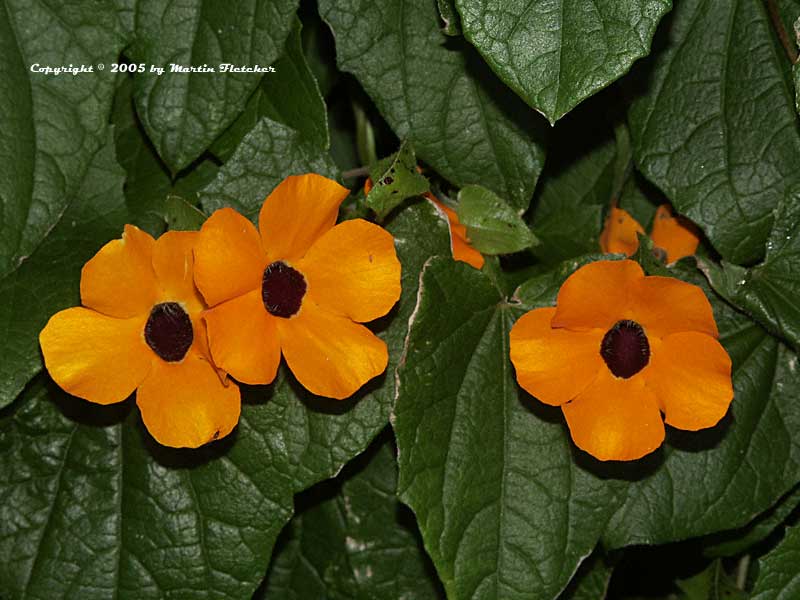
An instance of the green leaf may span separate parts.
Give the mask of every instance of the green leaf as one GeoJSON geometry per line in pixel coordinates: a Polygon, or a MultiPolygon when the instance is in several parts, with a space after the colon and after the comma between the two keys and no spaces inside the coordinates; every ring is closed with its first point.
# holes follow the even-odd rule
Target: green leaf
{"type": "Polygon", "coordinates": [[[592,102],[558,124],[554,129],[554,143],[536,193],[530,220],[533,232],[543,242],[532,250],[540,261],[553,265],[573,257],[599,251],[599,238],[603,225],[603,216],[612,199],[617,155],[613,133],[607,121],[598,118],[596,112],[588,109],[594,107],[606,113],[605,107],[592,102]]]}
{"type": "Polygon", "coordinates": [[[167,218],[165,204],[170,195],[179,195],[192,205],[198,201],[197,192],[215,178],[218,166],[210,160],[199,160],[191,170],[185,171],[173,180],[148,139],[134,111],[132,94],[133,86],[131,77],[123,78],[115,96],[112,118],[117,156],[127,175],[124,190],[130,214],[130,222],[157,236],[164,231],[167,218]]]}
{"type": "MultiPolygon", "coordinates": [[[[79,0],[66,6],[8,0],[0,12],[0,106],[0,205],[0,277],[11,277],[48,237],[81,187],[94,156],[107,139],[108,117],[113,98],[115,76],[108,71],[100,72],[95,65],[115,61],[124,44],[117,14],[110,4],[79,0]],[[90,65],[95,71],[74,75],[65,72],[58,75],[30,71],[33,66],[40,68],[71,65],[90,65]]],[[[0,405],[8,399],[4,385],[0,405]]]]}
{"type": "Polygon", "coordinates": [[[260,73],[216,72],[223,62],[238,67],[268,67],[281,53],[298,6],[297,0],[254,0],[239,4],[233,9],[226,3],[192,0],[180,4],[167,0],[139,0],[136,6],[134,43],[128,51],[133,62],[144,65],[145,71],[135,75],[134,93],[137,109],[143,125],[160,156],[174,173],[182,170],[199,157],[221,132],[233,122],[262,78],[260,73]],[[210,67],[216,71],[192,73],[171,72],[172,63],[184,67],[210,67]],[[161,75],[150,71],[151,66],[166,69],[161,75]]]}
{"type": "Polygon", "coordinates": [[[497,74],[529,104],[547,117],[552,124],[571,110],[581,101],[603,88],[627,72],[635,60],[647,55],[658,22],[671,7],[671,0],[599,0],[587,5],[579,0],[499,2],[495,0],[456,0],[465,36],[481,53],[497,74]]]}
{"type": "Polygon", "coordinates": [[[460,224],[466,226],[468,239],[473,247],[482,253],[493,255],[514,253],[537,244],[538,241],[518,213],[504,200],[489,190],[477,185],[468,185],[459,190],[457,212],[460,224]]]}
{"type": "Polygon", "coordinates": [[[256,219],[264,200],[271,191],[288,175],[314,172],[332,178],[336,177],[337,169],[327,152],[305,141],[299,132],[263,117],[256,126],[245,136],[233,155],[219,171],[215,179],[199,193],[200,203],[205,213],[210,214],[220,207],[231,206],[252,220],[256,219]]]}
{"type": "MultiPolygon", "coordinates": [[[[389,348],[390,362],[386,373],[346,402],[315,397],[301,388],[284,368],[274,385],[246,389],[238,429],[229,438],[196,451],[168,449],[155,444],[143,429],[130,403],[105,408],[66,396],[50,383],[33,385],[0,427],[0,496],[13,499],[0,507],[0,590],[31,598],[132,598],[250,598],[264,574],[274,540],[291,515],[293,494],[337,473],[344,464],[363,451],[376,434],[386,427],[395,392],[394,370],[402,352],[409,316],[415,305],[420,268],[430,255],[449,251],[447,226],[429,204],[423,201],[397,214],[387,226],[395,237],[403,271],[401,300],[391,316],[374,323],[389,348]]],[[[77,274],[69,280],[77,287],[77,274]]]]}
{"type": "Polygon", "coordinates": [[[645,88],[628,111],[636,161],[643,174],[665,192],[675,209],[699,225],[723,259],[741,265],[759,260],[772,223],[772,213],[791,185],[799,180],[800,145],[789,72],[789,64],[774,35],[763,3],[751,0],[716,2],[709,0],[688,0],[677,3],[665,30],[664,47],[649,61],[645,88]]]}
{"type": "Polygon", "coordinates": [[[391,156],[378,162],[371,171],[373,186],[366,198],[366,205],[373,210],[381,221],[395,208],[401,204],[405,199],[423,194],[429,191],[430,187],[428,180],[417,171],[417,162],[412,144],[407,140],[402,142],[398,151],[391,156]]]}
{"type": "Polygon", "coordinates": [[[436,5],[428,0],[392,0],[378,4],[362,0],[320,0],[320,14],[330,24],[337,41],[337,60],[340,68],[355,75],[400,139],[411,139],[419,157],[458,187],[473,183],[483,185],[509,201],[517,209],[527,208],[544,159],[542,121],[509,90],[502,85],[462,39],[445,37],[440,31],[436,5]]]}
{"type": "Polygon", "coordinates": [[[800,348],[800,281],[797,276],[800,265],[800,189],[795,189],[786,202],[781,202],[776,212],[773,229],[766,244],[766,256],[763,263],[753,268],[749,269],[723,262],[720,268],[707,259],[699,263],[716,291],[730,302],[749,314],[771,332],[789,341],[796,349],[800,348]]]}
{"type": "Polygon", "coordinates": [[[759,560],[758,565],[759,570],[750,599],[755,600],[769,600],[788,599],[796,597],[800,594],[800,572],[797,567],[800,562],[800,526],[796,525],[787,529],[785,537],[777,547],[759,560]]]}
{"type": "Polygon", "coordinates": [[[281,56],[274,64],[276,72],[264,75],[260,83],[248,101],[243,113],[233,123],[211,146],[211,151],[222,160],[227,160],[247,133],[256,126],[260,118],[265,117],[289,126],[299,132],[304,140],[327,150],[330,144],[326,107],[318,85],[303,53],[301,32],[302,24],[296,17],[281,56]]]}
{"type": "Polygon", "coordinates": [[[422,600],[442,598],[435,572],[423,549],[412,514],[396,497],[397,470],[394,445],[385,435],[364,453],[347,466],[335,481],[325,482],[305,493],[312,505],[294,518],[288,527],[286,543],[275,555],[263,594],[263,598],[353,600],[414,598],[422,600]]]}
{"type": "Polygon", "coordinates": [[[199,230],[206,218],[205,214],[187,201],[179,196],[173,195],[168,195],[164,201],[163,214],[165,220],[170,230],[194,231],[199,230]]]}
{"type": "Polygon", "coordinates": [[[236,437],[198,451],[172,451],[158,446],[144,433],[134,409],[122,423],[117,415],[131,406],[104,408],[69,398],[52,387],[36,386],[0,432],[2,494],[16,500],[5,506],[0,554],[4,557],[0,578],[3,589],[25,597],[160,598],[167,596],[249,598],[262,576],[275,537],[292,512],[292,493],[336,472],[342,455],[357,453],[365,441],[346,432],[371,430],[371,411],[352,410],[343,415],[322,411],[317,399],[305,398],[318,408],[310,409],[295,394],[287,381],[275,384],[269,402],[245,403],[236,437]]]}
{"type": "Polygon", "coordinates": [[[437,4],[440,18],[444,24],[442,30],[446,35],[453,36],[458,36],[462,34],[461,29],[460,18],[455,6],[454,0],[437,0],[437,4]]]}
{"type": "Polygon", "coordinates": [[[171,177],[147,138],[135,113],[133,102],[133,82],[131,77],[123,77],[115,95],[111,120],[114,127],[115,146],[119,162],[127,174],[124,190],[131,215],[131,222],[155,236],[164,232],[163,203],[171,188],[171,177]]]}
{"type": "Polygon", "coordinates": [[[107,241],[120,236],[128,215],[122,190],[123,174],[114,157],[113,142],[108,134],[106,144],[96,152],[78,188],[65,199],[66,204],[58,219],[33,252],[8,273],[0,278],[0,326],[4,334],[0,340],[0,351],[4,357],[0,364],[0,409],[14,400],[29,380],[42,368],[38,336],[52,314],[59,310],[79,303],[79,284],[81,268],[107,241]]]}
{"type": "Polygon", "coordinates": [[[797,486],[774,506],[743,528],[736,530],[721,533],[708,539],[704,546],[704,555],[711,557],[726,557],[735,556],[744,552],[768,537],[779,527],[800,504],[800,486],[797,486]]]}
{"type": "MultiPolygon", "coordinates": [[[[559,410],[543,405],[518,389],[508,357],[508,330],[524,309],[553,305],[564,278],[594,257],[581,257],[529,281],[516,292],[520,305],[506,303],[486,275],[445,259],[434,259],[423,273],[422,290],[410,331],[405,362],[398,372],[400,388],[393,423],[398,439],[401,499],[414,509],[427,548],[450,598],[554,598],[568,582],[578,564],[602,537],[603,546],[612,549],[635,544],[660,544],[742,526],[775,503],[800,480],[800,372],[795,355],[738,312],[711,296],[722,343],[732,357],[735,398],[729,415],[717,427],[696,433],[669,429],[664,447],[640,461],[602,464],[574,448],[559,410]]],[[[702,283],[702,276],[679,263],[671,272],[696,284],[702,283]]]]}
{"type": "Polygon", "coordinates": [[[126,40],[130,41],[134,37],[135,19],[135,10],[137,0],[112,0],[112,4],[116,5],[117,15],[121,25],[126,40]]]}
{"type": "Polygon", "coordinates": [[[520,395],[508,356],[508,332],[520,309],[503,301],[488,277],[466,265],[444,258],[433,259],[423,273],[422,291],[412,325],[404,364],[399,371],[400,388],[393,421],[399,449],[399,490],[401,499],[414,510],[428,550],[451,600],[466,598],[553,598],[566,586],[582,558],[590,553],[618,502],[611,487],[577,466],[558,416],[520,395]]]}

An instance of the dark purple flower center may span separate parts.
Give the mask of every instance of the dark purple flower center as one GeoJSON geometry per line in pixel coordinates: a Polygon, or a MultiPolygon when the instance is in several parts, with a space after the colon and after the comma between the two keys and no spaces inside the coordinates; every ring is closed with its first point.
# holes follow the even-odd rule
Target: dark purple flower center
{"type": "Polygon", "coordinates": [[[145,326],[145,340],[149,347],[163,360],[169,362],[176,362],[182,360],[193,342],[193,329],[191,320],[185,310],[177,302],[165,302],[154,306],[145,326]]]}
{"type": "Polygon", "coordinates": [[[649,363],[650,351],[648,339],[642,327],[633,320],[620,320],[606,333],[601,343],[600,353],[612,373],[617,377],[628,378],[642,370],[649,363]]]}
{"type": "Polygon", "coordinates": [[[279,261],[270,264],[264,271],[262,283],[262,300],[267,311],[272,315],[285,318],[291,317],[298,312],[307,289],[307,285],[304,277],[300,272],[283,262],[279,261]]]}

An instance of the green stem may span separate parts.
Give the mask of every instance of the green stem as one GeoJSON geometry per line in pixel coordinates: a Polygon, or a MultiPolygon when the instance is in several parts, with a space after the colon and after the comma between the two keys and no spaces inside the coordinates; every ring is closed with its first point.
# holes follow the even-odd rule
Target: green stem
{"type": "Polygon", "coordinates": [[[377,161],[374,130],[365,111],[357,102],[353,102],[353,108],[356,125],[356,134],[357,150],[360,162],[366,165],[374,165],[377,161]]]}
{"type": "Polygon", "coordinates": [[[367,176],[369,175],[369,169],[366,165],[361,167],[358,167],[342,172],[342,176],[344,179],[360,177],[367,176]]]}

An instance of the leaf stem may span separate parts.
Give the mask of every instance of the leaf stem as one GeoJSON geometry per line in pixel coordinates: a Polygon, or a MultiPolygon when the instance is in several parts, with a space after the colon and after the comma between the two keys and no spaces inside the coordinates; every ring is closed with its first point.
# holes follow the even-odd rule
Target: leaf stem
{"type": "Polygon", "coordinates": [[[774,29],[792,64],[796,63],[798,59],[798,51],[796,46],[790,38],[782,22],[775,0],[765,0],[765,4],[769,14],[774,29]]]}

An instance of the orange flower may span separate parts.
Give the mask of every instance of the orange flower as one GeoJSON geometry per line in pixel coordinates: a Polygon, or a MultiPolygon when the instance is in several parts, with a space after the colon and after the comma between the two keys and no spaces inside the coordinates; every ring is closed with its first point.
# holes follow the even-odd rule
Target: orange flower
{"type": "MultiPolygon", "coordinates": [[[[456,212],[441,202],[430,192],[427,192],[423,195],[447,216],[451,238],[451,249],[453,257],[455,260],[467,263],[479,270],[483,267],[485,260],[482,254],[471,246],[470,242],[467,236],[466,227],[460,223],[456,212]]],[[[364,191],[365,195],[369,193],[373,186],[371,178],[367,178],[364,185],[364,191]]]]}
{"type": "Polygon", "coordinates": [[[556,307],[535,309],[520,317],[510,333],[510,353],[520,386],[544,403],[562,407],[574,444],[601,460],[635,460],[657,449],[665,438],[661,412],[667,424],[684,430],[697,430],[713,426],[725,415],[733,396],[730,358],[717,340],[718,333],[710,304],[699,287],[668,277],[645,276],[636,261],[598,261],[580,268],[565,281],[558,294],[556,307]]]}
{"type": "Polygon", "coordinates": [[[483,267],[485,260],[482,254],[471,246],[470,242],[467,236],[466,227],[459,222],[458,215],[454,210],[437,200],[432,194],[428,193],[426,197],[445,213],[448,220],[451,237],[451,249],[454,260],[465,262],[477,269],[481,269],[483,267]]]}
{"type": "Polygon", "coordinates": [[[668,204],[663,204],[657,208],[652,227],[651,236],[655,246],[665,250],[667,257],[666,263],[670,264],[679,260],[684,257],[694,255],[699,244],[700,236],[698,228],[689,220],[681,216],[674,216],[672,210],[668,204]]]}
{"type": "MultiPolygon", "coordinates": [[[[674,216],[669,204],[662,204],[657,210],[654,219],[651,236],[655,246],[665,251],[667,264],[673,263],[684,257],[694,255],[699,244],[700,235],[696,226],[689,220],[681,216],[674,216]]],[[[637,233],[645,234],[642,226],[625,210],[612,206],[599,239],[601,248],[604,253],[621,253],[631,256],[637,251],[639,244],[637,233]]]]}
{"type": "Polygon", "coordinates": [[[230,208],[217,210],[202,226],[195,249],[195,282],[211,308],[204,313],[211,353],[216,363],[235,378],[249,384],[269,384],[275,376],[282,354],[298,381],[314,394],[340,399],[348,397],[368,381],[385,370],[388,359],[386,344],[360,323],[371,321],[386,314],[400,297],[400,268],[391,234],[376,225],[358,218],[335,225],[339,206],[349,192],[337,183],[315,174],[288,177],[267,197],[259,214],[259,232],[249,220],[230,208]]]}
{"type": "Polygon", "coordinates": [[[642,226],[625,210],[612,206],[606,219],[604,227],[599,239],[600,247],[604,253],[617,253],[632,256],[637,250],[639,245],[638,234],[644,234],[645,232],[642,226]]]}
{"type": "Polygon", "coordinates": [[[229,434],[238,422],[240,411],[240,395],[237,385],[223,383],[210,361],[205,330],[200,318],[204,305],[192,282],[192,246],[198,235],[194,232],[167,232],[157,240],[134,226],[126,224],[122,238],[108,243],[83,267],[80,286],[83,307],[70,308],[56,313],[41,332],[39,338],[47,369],[56,383],[69,393],[98,404],[112,404],[124,400],[135,390],[143,421],[148,430],[160,444],[175,447],[196,447],[229,434]]]}

